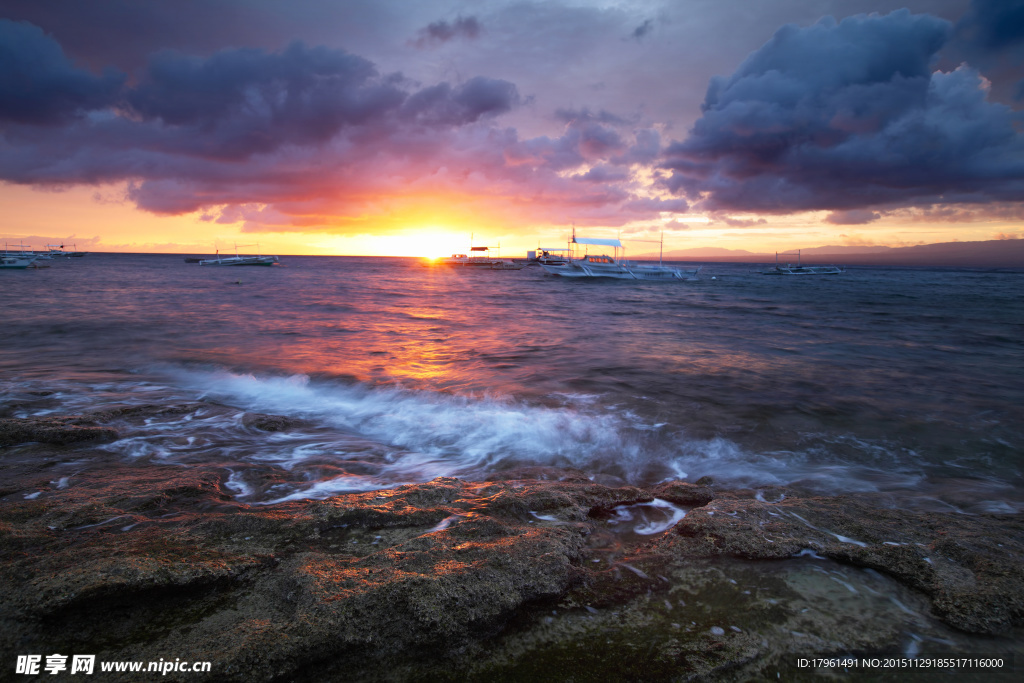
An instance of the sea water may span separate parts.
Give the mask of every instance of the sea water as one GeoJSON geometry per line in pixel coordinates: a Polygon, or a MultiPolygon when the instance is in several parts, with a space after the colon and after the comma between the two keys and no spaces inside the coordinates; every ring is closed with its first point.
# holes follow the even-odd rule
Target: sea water
{"type": "Polygon", "coordinates": [[[432,267],[415,258],[283,257],[279,268],[201,267],[173,255],[91,254],[37,270],[0,272],[0,416],[13,417],[77,414],[113,405],[174,405],[199,401],[201,408],[120,425],[121,437],[96,451],[114,460],[223,467],[226,490],[243,502],[263,504],[384,488],[446,476],[476,479],[528,464],[579,469],[597,482],[644,484],[711,477],[721,487],[787,486],[812,493],[887,492],[892,505],[964,513],[1019,512],[1024,506],[1024,270],[853,267],[840,276],[766,277],[747,264],[706,264],[698,282],[649,282],[560,279],[534,267],[512,272],[432,267]],[[246,426],[246,413],[267,413],[296,419],[285,431],[266,432],[246,426]]]}

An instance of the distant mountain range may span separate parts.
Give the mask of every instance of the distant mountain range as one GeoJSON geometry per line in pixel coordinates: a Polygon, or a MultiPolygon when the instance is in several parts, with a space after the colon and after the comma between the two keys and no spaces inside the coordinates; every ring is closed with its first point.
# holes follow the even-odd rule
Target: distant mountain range
{"type": "MultiPolygon", "coordinates": [[[[882,246],[839,246],[833,245],[801,249],[801,261],[806,264],[925,266],[974,267],[1024,267],[1024,239],[968,242],[953,242],[893,248],[882,246]]],[[[748,263],[775,263],[775,253],[763,254],[748,251],[711,247],[676,250],[664,253],[664,260],[681,261],[735,262],[748,263]]],[[[643,253],[629,257],[640,259],[658,259],[658,253],[643,253]]],[[[787,252],[786,262],[796,262],[796,252],[787,252]]],[[[780,261],[784,260],[780,251],[780,261]]]]}

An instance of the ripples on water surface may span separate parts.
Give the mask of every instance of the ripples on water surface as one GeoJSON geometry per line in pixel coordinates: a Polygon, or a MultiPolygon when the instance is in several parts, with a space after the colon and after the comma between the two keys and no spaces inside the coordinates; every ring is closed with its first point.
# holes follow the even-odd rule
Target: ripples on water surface
{"type": "Polygon", "coordinates": [[[179,256],[93,254],[37,271],[1,272],[3,322],[0,332],[0,413],[20,417],[83,411],[105,405],[204,402],[202,409],[121,425],[123,439],[103,447],[115,458],[224,465],[228,488],[244,500],[264,502],[391,486],[446,475],[472,478],[525,463],[578,467],[600,481],[645,483],[710,475],[723,485],[793,484],[826,493],[856,490],[893,492],[894,504],[970,512],[1020,510],[1024,414],[1023,272],[856,268],[839,277],[765,278],[746,265],[708,264],[696,283],[578,282],[546,276],[540,270],[469,272],[424,267],[414,259],[288,257],[281,268],[217,269],[185,264],[179,256]],[[264,433],[243,423],[246,411],[283,415],[304,420],[285,432],[264,433]],[[280,474],[271,484],[263,475],[269,468],[280,474]]]}

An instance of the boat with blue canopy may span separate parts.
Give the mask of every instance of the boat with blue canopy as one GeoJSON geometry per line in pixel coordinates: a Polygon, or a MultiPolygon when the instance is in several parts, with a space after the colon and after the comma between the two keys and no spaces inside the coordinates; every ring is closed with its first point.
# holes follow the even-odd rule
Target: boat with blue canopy
{"type": "MultiPolygon", "coordinates": [[[[577,237],[574,228],[569,243],[568,258],[563,261],[551,263],[540,263],[547,273],[563,277],[584,278],[609,278],[633,280],[662,281],[691,281],[696,280],[701,267],[687,269],[664,265],[659,253],[659,264],[631,262],[624,259],[625,247],[619,239],[577,237]],[[589,254],[587,246],[612,247],[612,255],[602,254],[589,254]],[[580,246],[584,247],[584,255],[579,256],[580,246]]],[[[659,243],[663,245],[663,238],[659,243]]]]}

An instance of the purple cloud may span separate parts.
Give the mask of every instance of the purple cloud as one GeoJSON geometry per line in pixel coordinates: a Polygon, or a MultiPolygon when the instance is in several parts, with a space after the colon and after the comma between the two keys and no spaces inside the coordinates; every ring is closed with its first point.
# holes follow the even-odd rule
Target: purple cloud
{"type": "Polygon", "coordinates": [[[992,51],[997,51],[1010,46],[1024,43],[1024,0],[972,0],[971,8],[957,24],[957,31],[959,35],[981,49],[992,51]]]}
{"type": "Polygon", "coordinates": [[[637,41],[641,40],[653,30],[653,22],[651,19],[647,19],[632,32],[631,37],[637,41]]]}
{"type": "Polygon", "coordinates": [[[835,211],[831,213],[825,218],[825,222],[835,225],[855,225],[871,223],[878,220],[882,217],[880,213],[863,209],[852,209],[843,211],[835,211]]]}
{"type": "Polygon", "coordinates": [[[698,202],[702,209],[780,213],[820,209],[840,210],[870,206],[906,206],[924,203],[1014,201],[1024,195],[1024,141],[1015,128],[1016,115],[1008,107],[987,101],[985,83],[974,69],[963,67],[949,73],[931,72],[931,64],[952,31],[947,21],[902,10],[885,16],[861,14],[838,23],[828,18],[806,29],[787,25],[742,64],[731,77],[711,80],[700,118],[686,140],[668,146],[664,167],[673,171],[665,183],[670,190],[698,202]]]}
{"type": "Polygon", "coordinates": [[[247,229],[259,229],[262,220],[275,229],[330,228],[336,216],[379,211],[410,196],[468,196],[475,202],[495,202],[532,219],[620,224],[686,206],[685,199],[649,200],[630,169],[640,158],[647,164],[661,149],[656,131],[630,128],[626,121],[606,112],[568,116],[561,136],[521,139],[514,128],[495,128],[495,119],[522,104],[516,84],[479,75],[458,84],[440,83],[421,88],[399,75],[381,74],[370,61],[346,51],[293,43],[279,52],[243,48],[220,51],[203,58],[166,50],[153,55],[127,86],[123,76],[107,81],[72,67],[54,41],[33,27],[7,22],[3,54],[17,54],[26,43],[48,59],[11,61],[5,77],[12,83],[43,73],[61,75],[34,100],[13,90],[19,107],[34,114],[0,114],[0,134],[5,145],[0,156],[0,181],[45,186],[126,182],[126,197],[141,209],[161,215],[203,211],[206,220],[229,220],[244,215],[247,229]]]}
{"type": "Polygon", "coordinates": [[[458,17],[452,24],[444,20],[432,23],[418,32],[418,37],[412,44],[419,48],[423,48],[445,43],[458,38],[475,39],[480,35],[482,27],[479,21],[474,17],[458,17]]]}
{"type": "Polygon", "coordinates": [[[729,216],[713,216],[713,221],[724,223],[731,227],[752,227],[767,224],[767,220],[763,218],[757,218],[743,219],[733,218],[729,216]]]}
{"type": "Polygon", "coordinates": [[[52,125],[59,124],[90,111],[106,108],[114,103],[125,80],[125,76],[113,69],[105,70],[102,76],[74,67],[58,43],[31,24],[0,19],[0,121],[52,125]]]}
{"type": "Polygon", "coordinates": [[[510,111],[519,104],[520,98],[516,86],[507,81],[482,77],[476,77],[455,88],[446,83],[426,88],[410,96],[401,110],[403,117],[422,123],[452,125],[461,125],[471,123],[483,118],[496,116],[510,111]]]}

